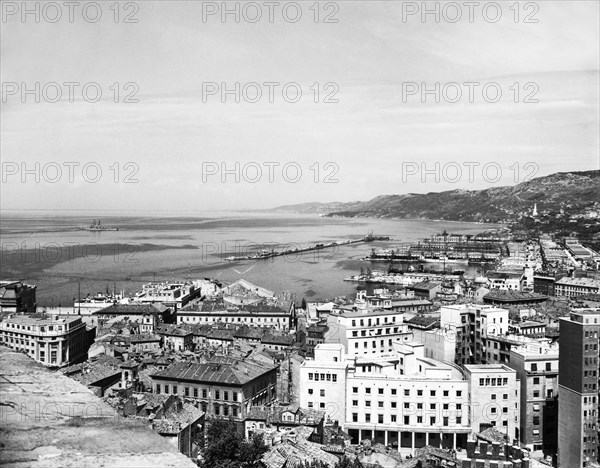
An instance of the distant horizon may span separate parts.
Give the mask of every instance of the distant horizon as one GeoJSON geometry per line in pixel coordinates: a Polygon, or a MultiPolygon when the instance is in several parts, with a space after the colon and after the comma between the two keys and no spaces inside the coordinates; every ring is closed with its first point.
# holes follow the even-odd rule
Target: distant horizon
{"type": "MultiPolygon", "coordinates": [[[[178,210],[168,209],[95,209],[90,212],[84,209],[78,208],[53,208],[49,209],[31,208],[8,208],[0,207],[0,215],[17,212],[38,213],[42,214],[46,212],[58,213],[62,212],[67,213],[77,213],[82,216],[94,218],[94,213],[161,213],[161,218],[165,214],[171,213],[174,216],[185,213],[198,213],[193,216],[199,216],[203,213],[221,213],[225,214],[232,213],[270,213],[274,210],[283,206],[291,206],[311,204],[350,203],[356,203],[368,201],[378,197],[410,195],[423,195],[433,193],[439,193],[457,190],[467,190],[460,187],[448,190],[434,191],[412,192],[379,194],[364,200],[319,200],[300,201],[293,203],[289,203],[261,208],[250,209],[204,208],[199,210],[189,209],[178,210]]],[[[598,169],[587,169],[575,171],[560,171],[545,175],[541,175],[533,178],[533,180],[559,174],[570,173],[600,172],[600,160],[598,169]]],[[[521,182],[510,185],[491,185],[487,187],[479,189],[472,189],[469,191],[483,191],[491,188],[512,187],[519,185],[521,182]]]]}

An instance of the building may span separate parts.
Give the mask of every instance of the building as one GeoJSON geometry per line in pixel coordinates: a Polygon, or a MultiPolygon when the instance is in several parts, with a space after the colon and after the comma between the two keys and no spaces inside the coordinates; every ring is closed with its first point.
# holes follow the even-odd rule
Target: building
{"type": "Polygon", "coordinates": [[[490,289],[511,290],[521,291],[525,282],[525,277],[523,272],[499,271],[488,271],[487,274],[488,282],[488,286],[490,289]]]}
{"type": "Polygon", "coordinates": [[[296,405],[275,405],[271,406],[263,406],[251,407],[244,421],[244,430],[246,438],[251,438],[255,432],[259,432],[271,428],[277,431],[293,429],[301,426],[305,426],[314,430],[308,440],[313,442],[322,444],[324,437],[324,425],[325,413],[321,411],[301,408],[296,405]]]}
{"type": "Polygon", "coordinates": [[[328,315],[326,338],[326,343],[339,343],[343,345],[348,355],[368,354],[392,352],[395,341],[407,341],[413,336],[403,320],[403,313],[395,310],[377,309],[365,309],[363,310],[344,311],[328,315]]]}
{"type": "Polygon", "coordinates": [[[598,338],[600,330],[600,309],[579,309],[572,311],[569,318],[561,318],[560,324],[559,387],[560,400],[558,422],[558,467],[588,467],[598,459],[598,434],[597,430],[598,418],[598,338]]]}
{"type": "Polygon", "coordinates": [[[158,330],[158,334],[163,338],[163,347],[168,350],[180,351],[193,350],[194,346],[194,335],[192,331],[172,325],[164,325],[158,330]]]}
{"type": "Polygon", "coordinates": [[[422,344],[398,344],[393,353],[376,355],[360,355],[349,358],[341,344],[322,344],[315,347],[315,360],[305,360],[300,367],[300,405],[326,412],[329,419],[336,420],[351,437],[354,445],[366,439],[391,446],[406,454],[414,454],[416,449],[429,445],[446,448],[466,447],[467,436],[472,429],[469,422],[468,395],[469,385],[463,372],[456,366],[424,358],[422,344]]]}
{"type": "Polygon", "coordinates": [[[509,322],[509,310],[486,305],[468,304],[447,305],[440,309],[440,326],[448,334],[455,333],[455,362],[460,365],[470,364],[486,363],[489,354],[487,339],[507,334],[509,322]]]}
{"type": "Polygon", "coordinates": [[[510,352],[510,367],[516,370],[520,385],[521,400],[520,405],[520,442],[531,451],[543,452],[544,455],[555,455],[557,451],[558,423],[558,390],[559,352],[558,343],[553,343],[547,339],[533,341],[513,348],[510,352]]]}
{"type": "Polygon", "coordinates": [[[435,298],[438,292],[440,292],[442,288],[442,283],[438,282],[429,281],[425,281],[414,285],[409,288],[414,291],[415,297],[431,300],[435,298]]]}
{"type": "Polygon", "coordinates": [[[31,313],[36,311],[36,286],[26,284],[21,281],[0,281],[0,312],[21,313],[19,312],[31,313]]]}
{"type": "Polygon", "coordinates": [[[556,279],[553,274],[544,272],[536,271],[533,277],[533,293],[540,294],[546,296],[555,296],[555,291],[554,291],[556,279]]]}
{"type": "Polygon", "coordinates": [[[19,351],[23,351],[35,360],[47,366],[60,367],[83,361],[87,358],[87,352],[94,337],[87,331],[86,326],[80,317],[70,317],[53,319],[45,316],[9,315],[0,324],[0,343],[19,351]]]}
{"type": "Polygon", "coordinates": [[[140,332],[145,333],[153,333],[160,323],[174,323],[174,316],[171,309],[160,304],[143,303],[129,303],[125,304],[116,303],[91,313],[98,326],[103,326],[107,321],[117,318],[140,322],[140,332]]]}
{"type": "Polygon", "coordinates": [[[470,413],[469,417],[471,425],[473,431],[480,432],[492,427],[505,434],[508,440],[518,443],[520,436],[520,389],[516,371],[503,364],[491,364],[487,365],[477,364],[466,364],[464,368],[469,384],[470,413]]]}
{"type": "Polygon", "coordinates": [[[575,278],[565,277],[555,282],[555,295],[558,297],[567,297],[571,298],[589,294],[596,294],[600,292],[600,280],[592,278],[575,278]]]}
{"type": "Polygon", "coordinates": [[[547,302],[548,297],[537,293],[516,291],[511,289],[509,290],[499,290],[493,289],[483,297],[483,303],[505,308],[514,307],[526,308],[539,306],[547,302]]]}
{"type": "Polygon", "coordinates": [[[135,296],[135,301],[142,303],[160,303],[175,310],[178,310],[185,306],[191,301],[199,297],[201,293],[201,288],[193,282],[189,281],[185,282],[151,282],[143,285],[141,290],[135,296]]]}
{"type": "Polygon", "coordinates": [[[180,310],[177,314],[177,323],[200,324],[231,323],[229,324],[270,327],[285,331],[295,328],[295,306],[294,301],[275,298],[260,298],[247,303],[238,297],[233,298],[221,297],[213,299],[208,299],[180,310]]]}
{"type": "Polygon", "coordinates": [[[189,361],[176,363],[159,372],[150,376],[153,384],[153,392],[159,394],[173,394],[181,396],[186,400],[193,402],[208,416],[225,417],[232,417],[236,419],[243,419],[251,406],[264,406],[272,404],[276,398],[277,374],[277,367],[264,365],[248,360],[242,361],[231,360],[224,362],[210,362],[202,363],[189,361]]]}

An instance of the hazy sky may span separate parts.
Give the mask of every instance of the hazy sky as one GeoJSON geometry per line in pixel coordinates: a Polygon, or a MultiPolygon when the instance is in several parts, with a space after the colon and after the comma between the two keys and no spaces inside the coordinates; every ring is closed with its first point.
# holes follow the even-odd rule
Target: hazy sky
{"type": "Polygon", "coordinates": [[[3,93],[1,106],[2,209],[178,210],[249,209],[304,202],[365,200],[382,194],[483,188],[522,181],[527,175],[599,168],[599,1],[560,1],[520,2],[518,22],[511,2],[501,2],[500,20],[491,22],[499,12],[474,6],[470,22],[468,5],[458,2],[463,18],[453,23],[457,11],[440,2],[440,17],[407,14],[422,2],[358,1],[321,2],[316,23],[314,1],[298,2],[303,17],[292,23],[298,11],[290,2],[277,2],[271,23],[268,4],[239,2],[240,17],[202,16],[222,3],[163,1],[121,2],[117,24],[111,2],[100,2],[103,16],[94,24],[96,9],[81,1],[70,22],[68,7],[57,1],[63,16],[54,23],[58,10],[28,2],[29,9],[40,8],[39,23],[32,12],[22,18],[21,2],[3,2],[1,43],[3,93]],[[232,90],[239,83],[239,104],[232,95],[211,94],[209,83],[224,83],[232,90]],[[296,94],[291,85],[284,99],[282,88],[285,83],[297,83],[303,88],[299,102],[291,103],[296,94]],[[431,90],[439,82],[440,103],[433,94],[422,96],[423,83],[431,90]],[[247,83],[258,82],[263,97],[252,104],[257,89],[247,83]],[[68,82],[78,83],[70,103],[68,82]],[[257,5],[262,11],[261,19],[251,24],[257,5]],[[94,104],[95,88],[102,90],[102,99],[94,104]],[[276,83],[272,103],[267,83],[276,83]],[[122,102],[133,91],[138,102],[122,102]],[[500,88],[503,98],[491,103],[500,88]],[[123,22],[128,13],[137,23],[123,22]],[[338,23],[323,22],[327,14],[338,23]],[[22,96],[23,87],[35,91],[22,96]],[[63,99],[54,101],[59,88],[63,99]]]}

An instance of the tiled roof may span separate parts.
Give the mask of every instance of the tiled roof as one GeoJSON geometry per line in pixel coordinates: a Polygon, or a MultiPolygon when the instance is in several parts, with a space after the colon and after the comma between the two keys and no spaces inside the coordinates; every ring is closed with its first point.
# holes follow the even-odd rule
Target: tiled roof
{"type": "Polygon", "coordinates": [[[247,361],[239,361],[234,364],[182,362],[176,363],[161,371],[153,375],[153,378],[216,383],[238,385],[242,385],[251,381],[267,373],[277,367],[262,365],[247,361]]]}
{"type": "Polygon", "coordinates": [[[164,312],[167,308],[159,304],[150,304],[146,303],[134,304],[122,304],[116,303],[92,313],[102,315],[107,314],[130,315],[139,315],[148,313],[152,314],[164,312]]]}

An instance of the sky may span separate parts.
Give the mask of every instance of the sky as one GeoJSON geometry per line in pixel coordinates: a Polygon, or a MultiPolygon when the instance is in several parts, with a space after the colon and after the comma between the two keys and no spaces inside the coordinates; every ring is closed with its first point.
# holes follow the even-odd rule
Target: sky
{"type": "Polygon", "coordinates": [[[271,16],[266,2],[227,2],[230,14],[223,16],[222,2],[168,1],[109,2],[80,2],[72,12],[60,1],[50,7],[38,2],[25,2],[30,13],[23,15],[21,2],[2,1],[0,147],[2,165],[1,210],[110,210],[160,212],[261,209],[293,203],[366,200],[382,194],[423,193],[455,189],[473,190],[516,183],[555,172],[599,169],[599,157],[599,1],[500,2],[499,10],[485,2],[471,9],[463,2],[426,2],[430,14],[423,16],[422,3],[396,1],[276,2],[271,16]]]}

